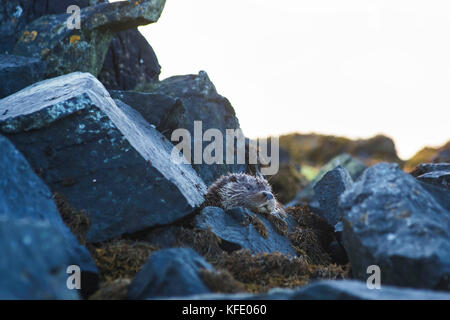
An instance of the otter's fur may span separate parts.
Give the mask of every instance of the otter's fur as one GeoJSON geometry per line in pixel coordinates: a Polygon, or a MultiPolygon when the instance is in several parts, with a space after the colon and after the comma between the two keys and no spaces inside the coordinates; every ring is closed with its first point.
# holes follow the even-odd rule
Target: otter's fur
{"type": "Polygon", "coordinates": [[[221,177],[209,187],[205,197],[206,199],[205,204],[209,206],[215,206],[220,207],[226,210],[238,207],[242,207],[247,208],[253,212],[257,213],[273,215],[277,217],[285,217],[285,212],[272,193],[271,187],[267,180],[262,177],[258,177],[242,173],[231,173],[221,177]]]}

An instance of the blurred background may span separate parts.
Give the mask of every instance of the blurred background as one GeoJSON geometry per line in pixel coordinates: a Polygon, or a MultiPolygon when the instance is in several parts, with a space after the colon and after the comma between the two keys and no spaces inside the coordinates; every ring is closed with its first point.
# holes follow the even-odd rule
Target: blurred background
{"type": "Polygon", "coordinates": [[[407,160],[424,147],[440,147],[450,139],[449,121],[450,117],[450,43],[447,38],[450,27],[450,5],[449,1],[373,0],[317,0],[313,1],[295,0],[263,1],[251,0],[169,0],[158,23],[139,28],[154,49],[162,66],[160,80],[173,75],[195,73],[205,70],[220,93],[232,102],[245,135],[253,138],[297,132],[304,133],[317,133],[352,138],[368,138],[378,134],[383,134],[393,139],[400,159],[407,160]]]}

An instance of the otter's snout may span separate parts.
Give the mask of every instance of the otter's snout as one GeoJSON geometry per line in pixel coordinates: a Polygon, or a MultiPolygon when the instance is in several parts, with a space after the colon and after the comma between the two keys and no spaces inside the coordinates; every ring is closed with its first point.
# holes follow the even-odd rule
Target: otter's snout
{"type": "Polygon", "coordinates": [[[273,197],[272,193],[264,191],[263,190],[262,194],[265,198],[267,201],[274,199],[274,195],[273,197]]]}

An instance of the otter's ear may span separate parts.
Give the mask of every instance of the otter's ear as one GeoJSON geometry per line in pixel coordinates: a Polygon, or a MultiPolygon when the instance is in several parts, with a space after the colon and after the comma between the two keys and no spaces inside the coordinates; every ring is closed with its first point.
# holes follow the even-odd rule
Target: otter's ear
{"type": "Polygon", "coordinates": [[[233,182],[237,182],[237,177],[235,175],[231,175],[230,177],[230,181],[233,182]]]}

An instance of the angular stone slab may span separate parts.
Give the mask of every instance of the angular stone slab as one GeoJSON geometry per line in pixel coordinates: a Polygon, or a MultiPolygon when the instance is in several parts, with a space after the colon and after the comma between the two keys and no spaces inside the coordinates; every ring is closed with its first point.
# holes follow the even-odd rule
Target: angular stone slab
{"type": "Polygon", "coordinates": [[[45,63],[35,58],[31,58],[12,55],[6,55],[0,54],[0,81],[1,85],[0,90],[0,98],[3,98],[24,88],[42,79],[45,73],[46,69],[45,63]]]}
{"type": "Polygon", "coordinates": [[[129,287],[128,295],[130,299],[148,299],[158,297],[166,297],[209,293],[211,291],[206,286],[201,279],[200,272],[203,270],[214,271],[214,268],[192,249],[188,248],[173,248],[160,250],[150,255],[148,260],[134,278],[129,287]]]}
{"type": "Polygon", "coordinates": [[[381,163],[368,168],[354,185],[340,197],[340,207],[343,211],[343,243],[349,256],[353,275],[360,279],[367,279],[367,267],[374,265],[380,266],[382,283],[403,286],[450,290],[450,212],[443,207],[437,199],[418,181],[394,164],[381,163]]]}
{"type": "Polygon", "coordinates": [[[267,231],[267,238],[264,238],[257,230],[252,223],[248,223],[249,217],[255,215],[247,209],[238,208],[225,211],[217,207],[205,207],[199,214],[195,216],[195,227],[200,229],[209,230],[225,241],[231,244],[232,249],[249,249],[251,253],[267,253],[278,252],[289,255],[295,256],[295,253],[287,236],[284,236],[277,233],[272,225],[267,219],[260,215],[256,215],[259,219],[264,225],[267,231]]]}
{"type": "Polygon", "coordinates": [[[119,108],[99,81],[89,74],[77,72],[38,83],[0,101],[0,131],[7,133],[9,137],[53,191],[63,193],[75,208],[85,210],[89,213],[92,225],[87,235],[88,240],[94,242],[106,240],[127,233],[131,233],[151,226],[171,223],[185,216],[202,203],[206,186],[189,165],[173,163],[170,159],[173,145],[141,117],[139,113],[124,104],[119,108]]]}
{"type": "Polygon", "coordinates": [[[165,0],[139,0],[137,1],[123,1],[112,3],[102,3],[81,9],[80,13],[81,29],[69,29],[67,24],[70,14],[49,15],[36,19],[26,26],[16,44],[13,53],[19,55],[38,58],[47,62],[47,77],[65,74],[75,71],[83,71],[97,75],[101,69],[114,32],[122,31],[139,26],[155,22],[159,19],[165,4],[165,0]]]}

